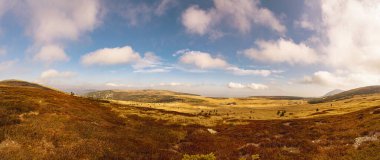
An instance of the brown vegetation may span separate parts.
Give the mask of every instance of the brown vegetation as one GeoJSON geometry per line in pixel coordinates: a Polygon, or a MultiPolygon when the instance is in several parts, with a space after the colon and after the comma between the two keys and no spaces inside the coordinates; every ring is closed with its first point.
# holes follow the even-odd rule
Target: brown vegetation
{"type": "MultiPolygon", "coordinates": [[[[32,86],[22,86],[15,84],[0,84],[0,159],[182,159],[186,155],[206,155],[211,153],[218,159],[251,159],[256,158],[272,160],[277,159],[313,159],[317,160],[328,159],[379,159],[380,142],[374,138],[380,134],[380,115],[378,111],[380,106],[369,108],[346,114],[304,119],[264,120],[240,120],[245,125],[239,125],[220,123],[210,128],[202,125],[183,125],[170,123],[156,115],[151,117],[142,115],[155,114],[169,116],[177,116],[199,118],[189,114],[183,114],[145,107],[134,107],[111,103],[103,100],[96,100],[73,96],[64,93],[32,86]],[[114,108],[124,107],[127,113],[123,114],[114,108]],[[365,137],[372,137],[371,141],[366,141],[365,137]],[[209,133],[209,129],[215,130],[215,133],[209,133]],[[358,145],[358,139],[363,141],[358,145]]],[[[211,117],[201,117],[204,119],[211,119],[211,117]]]]}

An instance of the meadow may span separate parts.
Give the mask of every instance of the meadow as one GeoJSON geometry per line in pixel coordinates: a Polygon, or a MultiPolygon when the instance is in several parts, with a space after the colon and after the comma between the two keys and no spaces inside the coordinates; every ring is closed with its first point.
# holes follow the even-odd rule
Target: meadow
{"type": "MultiPolygon", "coordinates": [[[[114,104],[120,104],[121,106],[112,109],[122,114],[134,114],[166,120],[172,123],[178,123],[182,125],[191,124],[198,124],[208,126],[215,125],[221,123],[229,123],[240,124],[247,120],[251,120],[300,119],[309,118],[332,115],[339,115],[377,106],[380,106],[380,94],[370,94],[354,96],[350,98],[337,101],[330,101],[322,103],[308,103],[311,98],[287,97],[258,97],[236,98],[219,98],[205,97],[197,95],[185,94],[167,91],[142,90],[144,91],[103,91],[97,92],[98,96],[95,98],[108,100],[114,104]],[[160,112],[171,112],[176,113],[180,116],[166,116],[160,112]],[[138,107],[149,111],[146,115],[139,112],[138,107]],[[138,96],[156,97],[148,100],[137,98],[138,96]],[[118,95],[118,93],[128,93],[128,96],[118,95]],[[117,96],[109,96],[115,94],[117,96]]],[[[91,92],[89,96],[94,95],[91,92]]]]}

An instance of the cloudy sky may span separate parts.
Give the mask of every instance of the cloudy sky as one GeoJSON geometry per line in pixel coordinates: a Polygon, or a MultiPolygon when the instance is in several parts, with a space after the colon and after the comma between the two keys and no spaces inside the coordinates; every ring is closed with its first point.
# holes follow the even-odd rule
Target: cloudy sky
{"type": "Polygon", "coordinates": [[[347,89],[363,86],[380,84],[380,0],[281,0],[177,0],[78,0],[74,1],[54,0],[0,0],[0,79],[18,79],[41,83],[65,90],[108,89],[165,89],[211,96],[285,95],[302,96],[319,96],[333,89],[347,89]]]}

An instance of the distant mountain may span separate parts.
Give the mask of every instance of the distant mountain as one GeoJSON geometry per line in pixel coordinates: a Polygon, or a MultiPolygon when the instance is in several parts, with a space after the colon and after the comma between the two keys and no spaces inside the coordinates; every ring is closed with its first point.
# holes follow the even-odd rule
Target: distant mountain
{"type": "Polygon", "coordinates": [[[377,86],[370,86],[353,89],[329,96],[320,98],[316,98],[309,100],[309,103],[319,103],[335,101],[340,100],[348,99],[354,97],[352,96],[361,95],[375,94],[380,93],[380,85],[375,85],[377,86]]]}
{"type": "Polygon", "coordinates": [[[332,96],[343,92],[345,91],[340,89],[336,89],[334,90],[333,90],[325,94],[323,97],[324,97],[332,96]]]}

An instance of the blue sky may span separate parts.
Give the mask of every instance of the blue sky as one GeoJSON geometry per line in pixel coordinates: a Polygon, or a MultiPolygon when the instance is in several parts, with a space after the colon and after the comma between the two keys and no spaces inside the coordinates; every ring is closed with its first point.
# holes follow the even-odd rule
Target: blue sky
{"type": "Polygon", "coordinates": [[[239,96],[266,95],[319,96],[332,89],[347,89],[368,85],[375,85],[379,83],[380,59],[379,34],[377,30],[380,25],[380,3],[374,0],[359,1],[351,0],[342,0],[335,2],[324,0],[305,1],[301,0],[266,1],[252,0],[199,0],[195,1],[185,0],[181,1],[169,0],[146,1],[134,0],[78,0],[75,4],[58,0],[18,0],[14,1],[0,0],[0,79],[20,79],[44,84],[68,91],[75,91],[91,89],[165,89],[211,96],[224,96],[235,97],[239,96]]]}

